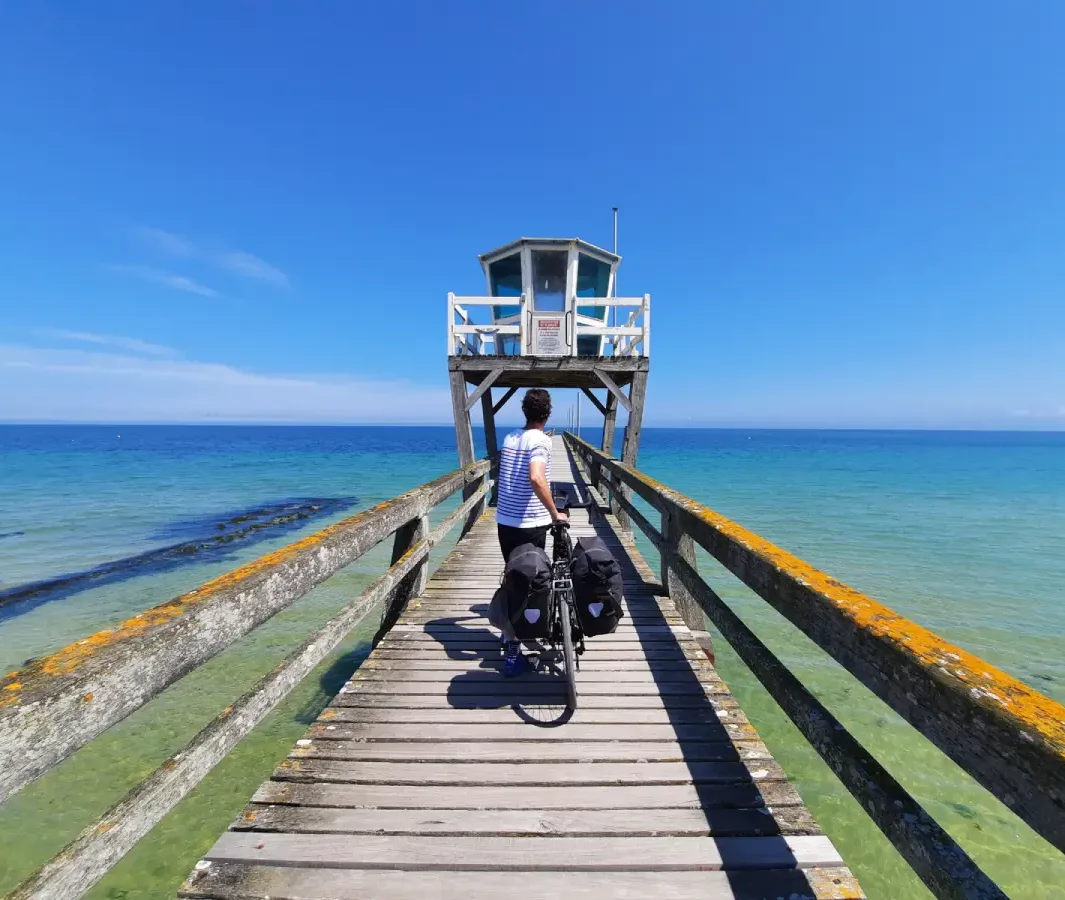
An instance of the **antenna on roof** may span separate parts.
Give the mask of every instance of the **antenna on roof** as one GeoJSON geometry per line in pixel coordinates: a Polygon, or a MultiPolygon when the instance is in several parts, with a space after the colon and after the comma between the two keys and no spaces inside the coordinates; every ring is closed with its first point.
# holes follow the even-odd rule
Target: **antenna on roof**
{"type": "MultiPolygon", "coordinates": [[[[619,207],[612,207],[613,217],[613,253],[617,257],[618,243],[618,215],[619,207]]],[[[617,306],[611,307],[613,320],[612,327],[616,327],[617,323],[617,306]]],[[[617,298],[617,276],[615,271],[613,290],[613,297],[617,298]]],[[[617,340],[615,335],[614,340],[617,340]]]]}

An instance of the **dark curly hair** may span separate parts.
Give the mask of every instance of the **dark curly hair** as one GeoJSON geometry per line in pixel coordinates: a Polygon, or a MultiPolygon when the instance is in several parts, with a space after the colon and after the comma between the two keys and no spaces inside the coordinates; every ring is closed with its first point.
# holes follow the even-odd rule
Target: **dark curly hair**
{"type": "Polygon", "coordinates": [[[522,409],[528,422],[538,423],[547,421],[551,412],[551,398],[549,392],[541,388],[532,388],[527,391],[522,402],[522,409]]]}

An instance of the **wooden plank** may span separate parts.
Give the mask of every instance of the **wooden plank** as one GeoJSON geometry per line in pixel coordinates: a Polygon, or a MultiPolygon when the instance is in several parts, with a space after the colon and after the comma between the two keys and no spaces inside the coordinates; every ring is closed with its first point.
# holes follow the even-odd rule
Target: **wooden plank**
{"type": "Polygon", "coordinates": [[[632,408],[632,404],[629,399],[610,375],[601,367],[594,368],[594,373],[601,383],[616,400],[627,410],[631,412],[632,408]]]}
{"type": "MultiPolygon", "coordinates": [[[[756,736],[752,726],[723,720],[717,722],[653,724],[635,723],[628,725],[604,723],[574,724],[568,720],[562,723],[566,727],[544,727],[513,717],[511,722],[476,724],[441,723],[431,728],[434,741],[522,741],[531,742],[644,740],[649,741],[732,740],[755,740],[756,736]]],[[[328,718],[312,726],[307,733],[307,739],[326,739],[400,741],[424,741],[428,730],[423,725],[398,723],[386,724],[370,723],[354,716],[351,721],[328,718]]]]}
{"type": "MultiPolygon", "coordinates": [[[[534,702],[537,698],[563,696],[565,692],[565,681],[560,677],[537,675],[534,680],[492,678],[488,680],[479,677],[466,680],[458,678],[449,682],[385,681],[365,679],[357,683],[357,693],[366,695],[375,694],[394,697],[405,695],[446,695],[449,700],[471,695],[478,696],[488,695],[511,702],[534,702]]],[[[614,697],[640,695],[655,697],[660,696],[688,695],[694,698],[703,698],[710,694],[728,692],[721,682],[623,683],[582,681],[579,687],[581,698],[590,698],[598,695],[614,697]]]]}
{"type": "MultiPolygon", "coordinates": [[[[674,646],[614,646],[607,648],[588,642],[586,654],[581,659],[582,665],[589,660],[595,663],[615,661],[644,662],[652,666],[665,663],[689,660],[701,663],[708,662],[702,649],[693,643],[674,646]]],[[[454,656],[443,646],[414,647],[408,646],[394,647],[382,644],[373,654],[371,658],[376,663],[422,660],[448,660],[474,662],[487,662],[496,659],[493,648],[486,648],[482,653],[472,652],[454,656]]]]}
{"type": "Polygon", "coordinates": [[[465,837],[365,835],[355,842],[346,836],[233,832],[226,832],[206,855],[204,859],[246,863],[293,865],[322,865],[346,868],[386,868],[410,870],[485,871],[517,868],[521,871],[653,871],[810,867],[839,865],[843,861],[829,840],[823,836],[729,837],[519,838],[491,836],[465,837]]]}
{"type": "Polygon", "coordinates": [[[607,741],[583,742],[572,740],[552,742],[540,741],[386,741],[302,739],[290,755],[289,759],[321,759],[354,761],[465,762],[475,765],[481,762],[543,762],[566,763],[611,762],[730,762],[771,759],[768,751],[760,741],[729,741],[722,731],[719,740],[672,742],[607,741]]]}
{"type": "MultiPolygon", "coordinates": [[[[489,390],[494,383],[502,373],[502,368],[496,368],[489,372],[475,389],[474,392],[467,397],[465,403],[465,411],[468,413],[485,392],[489,390]]],[[[491,403],[489,394],[489,404],[491,403]]]]}
{"type": "MultiPolygon", "coordinates": [[[[503,658],[473,659],[453,659],[444,654],[430,658],[418,657],[403,659],[374,659],[366,661],[359,669],[359,677],[417,678],[419,672],[427,674],[436,671],[437,677],[452,676],[458,672],[481,670],[489,672],[500,672],[503,665],[503,658]]],[[[587,654],[581,658],[580,677],[596,679],[606,673],[614,673],[620,676],[630,676],[638,673],[655,674],[683,673],[689,676],[693,669],[698,672],[714,673],[708,663],[684,658],[674,660],[666,659],[652,665],[642,659],[601,659],[587,654]]]]}
{"type": "MultiPolygon", "coordinates": [[[[426,616],[430,614],[445,615],[485,615],[498,584],[473,591],[466,588],[446,588],[437,593],[423,595],[410,606],[409,613],[426,616]]],[[[648,591],[639,593],[629,592],[620,603],[626,617],[679,616],[679,610],[667,599],[648,591]]]]}
{"type": "MultiPolygon", "coordinates": [[[[475,610],[455,606],[447,607],[427,607],[409,610],[397,620],[396,625],[422,627],[430,625],[452,624],[467,627],[489,627],[487,616],[487,602],[480,608],[475,610]]],[[[634,627],[638,629],[656,625],[678,628],[687,626],[685,620],[677,613],[665,613],[659,609],[649,607],[641,608],[622,604],[624,617],[618,627],[634,627]]],[[[592,643],[593,639],[588,637],[587,642],[592,643]]]]}
{"type": "MultiPolygon", "coordinates": [[[[705,723],[713,724],[719,721],[746,722],[746,718],[733,699],[716,700],[713,707],[674,710],[656,709],[596,709],[578,708],[566,725],[608,724],[627,725],[685,725],[705,723]]],[[[418,709],[379,707],[349,707],[343,709],[346,722],[451,725],[484,724],[520,724],[520,720],[511,708],[497,709],[458,709],[454,708],[418,709]]],[[[322,722],[333,723],[340,721],[333,716],[322,722]]]]}
{"type": "Polygon", "coordinates": [[[513,786],[460,785],[456,786],[303,783],[290,781],[269,781],[262,784],[252,799],[255,803],[324,807],[411,809],[507,809],[522,808],[557,809],[772,808],[803,805],[792,785],[782,781],[753,784],[720,784],[710,787],[688,784],[619,786],[539,785],[533,793],[525,793],[513,786]]]}
{"type": "MultiPolygon", "coordinates": [[[[444,709],[507,708],[530,712],[553,705],[542,697],[493,694],[449,695],[444,692],[433,694],[376,694],[360,691],[338,697],[334,704],[324,712],[322,718],[331,713],[339,717],[346,708],[355,707],[433,708],[444,709]]],[[[666,697],[659,695],[581,695],[580,705],[581,709],[630,709],[634,708],[674,710],[711,708],[715,700],[732,697],[726,690],[719,694],[673,694],[666,697]]]]}
{"type": "MultiPolygon", "coordinates": [[[[448,589],[431,593],[426,592],[411,602],[408,608],[408,614],[422,613],[422,615],[437,614],[484,615],[487,611],[492,595],[486,592],[480,596],[472,596],[468,592],[448,589]]],[[[639,595],[629,594],[622,599],[621,606],[627,617],[676,616],[679,612],[674,605],[648,592],[639,595]]]]}
{"type": "Polygon", "coordinates": [[[518,387],[513,386],[507,389],[499,401],[491,408],[494,415],[499,413],[500,411],[517,391],[518,387]]]}
{"type": "MultiPolygon", "coordinates": [[[[564,785],[618,785],[723,784],[785,780],[785,774],[775,762],[762,760],[730,763],[673,763],[669,762],[576,764],[566,763],[526,763],[518,764],[483,762],[477,764],[362,762],[305,759],[281,761],[273,773],[274,780],[327,781],[331,783],[417,785],[464,785],[541,787],[545,784],[564,785]]],[[[530,805],[527,798],[521,805],[530,805]]]]}
{"type": "Polygon", "coordinates": [[[242,831],[299,833],[545,836],[733,836],[816,835],[822,833],[810,813],[802,807],[782,807],[771,816],[759,809],[574,810],[570,811],[531,809],[490,810],[396,810],[334,809],[250,804],[233,825],[233,829],[242,831]]]}
{"type": "MultiPolygon", "coordinates": [[[[423,631],[390,632],[384,643],[391,647],[409,643],[425,645],[442,644],[451,647],[481,646],[499,643],[499,633],[493,629],[466,629],[444,627],[438,630],[430,625],[423,631]]],[[[611,647],[618,644],[663,643],[669,646],[689,646],[699,649],[690,636],[667,631],[637,631],[619,628],[615,633],[593,638],[598,647],[611,647]]]]}
{"type": "MultiPolygon", "coordinates": [[[[472,668],[468,666],[448,669],[405,669],[372,667],[361,669],[348,684],[348,690],[356,690],[368,681],[385,681],[391,685],[415,682],[423,682],[437,685],[441,689],[447,690],[459,680],[466,684],[504,685],[537,685],[545,681],[551,684],[562,681],[560,676],[538,671],[530,671],[509,678],[502,675],[500,663],[491,668],[472,668]]],[[[697,684],[722,684],[721,680],[709,666],[699,670],[693,668],[668,670],[652,670],[648,668],[633,670],[599,670],[590,666],[581,668],[579,676],[582,691],[586,685],[605,683],[613,685],[628,684],[641,684],[655,686],[670,684],[688,685],[696,689],[697,684]]]]}
{"type": "Polygon", "coordinates": [[[516,876],[513,872],[402,872],[374,869],[337,869],[255,865],[204,861],[183,885],[180,897],[207,900],[253,900],[260,898],[311,900],[426,900],[461,897],[465,900],[496,900],[513,894],[516,880],[523,896],[534,898],[566,898],[570,900],[602,900],[609,897],[624,900],[775,900],[862,900],[865,896],[849,871],[843,868],[816,868],[766,871],[696,871],[674,872],[664,879],[661,873],[637,872],[522,872],[516,876]]]}
{"type": "MultiPolygon", "coordinates": [[[[460,634],[472,627],[489,627],[483,614],[460,608],[430,610],[425,611],[411,610],[407,616],[415,620],[408,623],[397,623],[389,634],[400,635],[420,631],[442,631],[449,628],[460,634]]],[[[591,641],[629,631],[636,630],[644,634],[653,634],[671,632],[676,635],[689,636],[690,630],[683,622],[671,623],[664,620],[668,617],[659,609],[636,609],[633,613],[639,616],[636,620],[626,612],[625,617],[619,621],[618,628],[612,635],[600,635],[591,641]]],[[[487,604],[499,585],[495,585],[483,603],[487,604]]]]}
{"type": "Polygon", "coordinates": [[[581,389],[586,396],[587,396],[594,406],[604,417],[608,415],[608,410],[606,405],[596,397],[590,388],[585,387],[581,389]]]}
{"type": "Polygon", "coordinates": [[[473,443],[472,430],[469,415],[466,406],[466,382],[461,372],[452,370],[449,374],[450,385],[453,409],[453,416],[456,432],[456,441],[460,465],[469,465],[476,458],[473,443]]]}

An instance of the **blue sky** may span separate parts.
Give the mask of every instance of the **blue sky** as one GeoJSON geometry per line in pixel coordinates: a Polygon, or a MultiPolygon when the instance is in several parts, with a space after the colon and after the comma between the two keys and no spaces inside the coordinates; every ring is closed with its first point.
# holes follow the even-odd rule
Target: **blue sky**
{"type": "Polygon", "coordinates": [[[621,294],[652,293],[655,335],[646,422],[658,425],[1065,428],[1065,4],[952,2],[433,3],[40,3],[0,10],[0,420],[449,422],[443,328],[445,292],[483,293],[476,254],[523,235],[577,236],[609,246],[611,205],[621,206],[621,294]]]}

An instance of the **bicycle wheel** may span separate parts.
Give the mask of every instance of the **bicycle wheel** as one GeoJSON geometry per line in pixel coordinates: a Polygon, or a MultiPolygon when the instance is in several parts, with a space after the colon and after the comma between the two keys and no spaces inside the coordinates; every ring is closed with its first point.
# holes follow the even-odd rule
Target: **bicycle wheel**
{"type": "Polygon", "coordinates": [[[560,605],[564,658],[564,665],[567,682],[567,706],[571,711],[575,711],[577,707],[577,688],[576,684],[577,668],[577,661],[573,641],[571,624],[572,598],[563,599],[560,605]]]}

